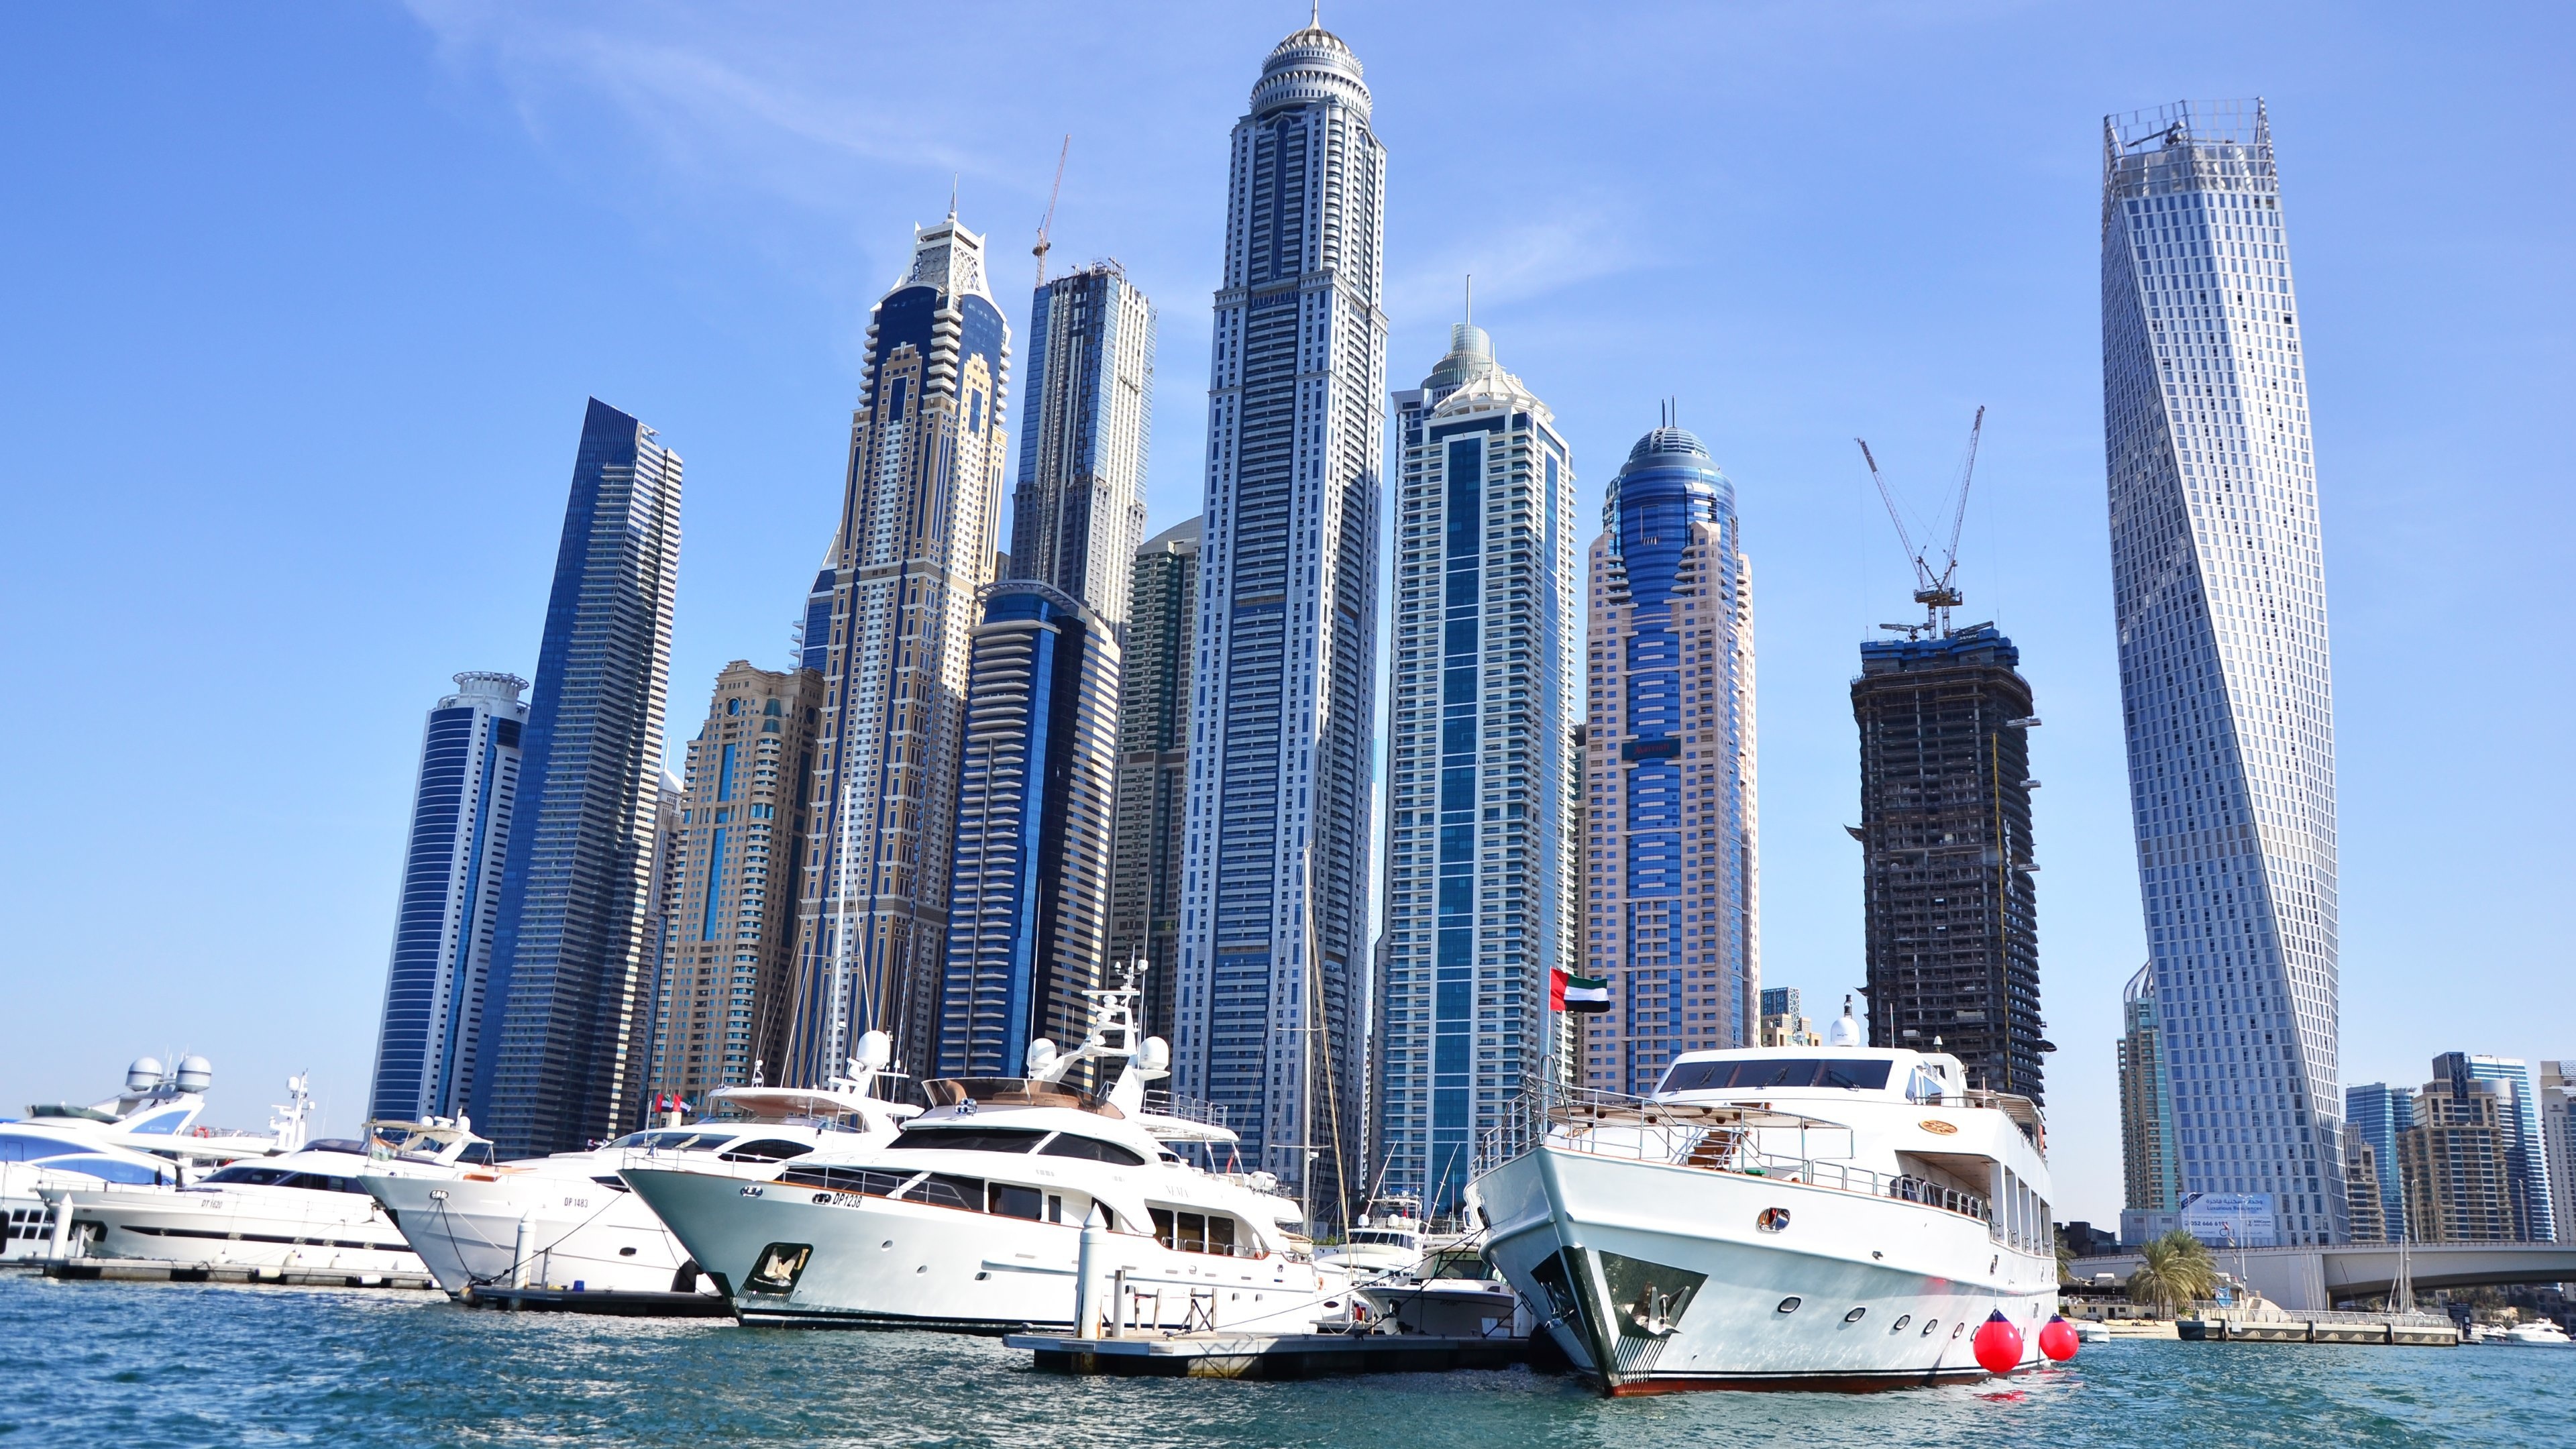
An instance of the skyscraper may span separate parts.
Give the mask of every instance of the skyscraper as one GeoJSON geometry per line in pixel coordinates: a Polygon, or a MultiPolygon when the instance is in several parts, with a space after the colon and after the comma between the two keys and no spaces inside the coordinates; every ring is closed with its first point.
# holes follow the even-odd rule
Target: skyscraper
{"type": "Polygon", "coordinates": [[[2268,119],[2260,102],[2178,105],[2105,120],[2102,277],[2106,446],[2115,597],[2139,871],[2161,1020],[2171,1055],[2183,1190],[2270,1194],[2282,1243],[2340,1242],[2345,1233],[2340,1145],[2334,741],[2322,561],[2299,324],[2268,119]]]}
{"type": "Polygon", "coordinates": [[[1080,1042],[1091,1021],[1086,991],[1103,987],[1106,959],[1120,656],[1110,622],[1069,595],[1037,580],[1010,579],[988,588],[984,621],[974,634],[952,879],[937,1062],[942,1077],[1020,1075],[1030,1043],[1043,1036],[1068,1049],[1080,1042]]]}
{"type": "Polygon", "coordinates": [[[427,717],[368,1116],[398,1119],[454,1114],[463,1108],[482,1032],[503,872],[520,775],[525,680],[506,673],[468,672],[453,676],[458,691],[439,700],[427,717]]]}
{"type": "Polygon", "coordinates": [[[2028,737],[2034,705],[2013,644],[1988,623],[1950,631],[1945,624],[1927,637],[1865,641],[1851,696],[1860,736],[1861,801],[1869,1037],[1872,1046],[1932,1050],[1936,1041],[1960,1060],[1972,1085],[2044,1100],[2042,1053],[2049,1049],[2040,1013],[2028,737]]]}
{"type": "Polygon", "coordinates": [[[1150,539],[1132,561],[1131,612],[1122,659],[1113,859],[1110,956],[1116,962],[1147,960],[1143,1002],[1144,1031],[1169,1038],[1172,1032],[1182,890],[1193,625],[1198,609],[1200,519],[1193,518],[1150,539]]]}
{"type": "Polygon", "coordinates": [[[2120,1096],[2124,1175],[2124,1213],[2168,1213],[2178,1210],[2180,1198],[2170,1076],[2155,1001],[2152,963],[2132,975],[2123,993],[2124,1033],[2116,1054],[2120,1096]]]}
{"type": "Polygon", "coordinates": [[[687,772],[672,865],[678,889],[655,1002],[648,1096],[675,1095],[696,1105],[715,1087],[775,1080],[783,1057],[790,1004],[795,911],[810,835],[815,730],[820,714],[822,678],[809,670],[768,671],[736,659],[718,674],[704,724],[687,748],[687,772]]]}
{"type": "Polygon", "coordinates": [[[2540,1063],[2539,1103],[2545,1172],[2548,1179],[2553,1226],[2558,1241],[2576,1240],[2576,1092],[2571,1092],[2570,1062],[2547,1060],[2540,1063]]]}
{"type": "Polygon", "coordinates": [[[1754,645],[1750,564],[1742,550],[1733,487],[1694,434],[1667,424],[1643,436],[1610,486],[1603,533],[1591,546],[1584,859],[1585,976],[1609,980],[1611,1011],[1587,1017],[1582,1027],[1584,1085],[1641,1095],[1652,1090],[1677,1050],[1754,1045],[1759,1007],[1758,833],[1754,645]]]}
{"type": "Polygon", "coordinates": [[[1367,987],[1368,840],[1386,319],[1380,309],[1385,164],[1359,62],[1340,38],[1312,25],[1274,47],[1232,136],[1223,283],[1214,303],[1201,610],[1196,627],[1181,961],[1174,1017],[1174,1089],[1225,1105],[1251,1165],[1273,1170],[1332,1214],[1362,1168],[1362,1023],[1367,987]]]}
{"type": "Polygon", "coordinates": [[[2546,1170],[2542,1119],[2529,1065],[2522,1060],[2489,1055],[2453,1052],[2436,1055],[2432,1064],[2435,1075],[2449,1079],[2457,1088],[2472,1080],[2497,1083],[2511,1175],[2510,1191],[2514,1213],[2525,1226],[2525,1236],[2532,1241],[2556,1241],[2552,1201],[2546,1170]]]}
{"type": "Polygon", "coordinates": [[[592,398],[579,447],[523,743],[522,786],[504,873],[485,1037],[474,1074],[473,1116],[504,1158],[572,1150],[616,1132],[637,1107],[646,1043],[637,1038],[650,990],[646,936],[679,539],[682,462],[634,418],[592,398]]]}
{"type": "Polygon", "coordinates": [[[841,525],[808,604],[803,658],[825,678],[814,802],[817,835],[798,909],[795,1003],[783,1081],[815,1084],[840,1071],[867,1029],[887,1029],[903,1066],[918,1075],[933,1062],[971,635],[980,619],[979,591],[994,578],[1004,458],[1009,329],[986,284],[983,240],[951,217],[916,236],[911,266],[874,308],[852,432],[841,525]]]}
{"type": "MultiPolygon", "coordinates": [[[[2354,1123],[2347,1120],[2343,1128],[2343,1157],[2345,1176],[2345,1196],[2350,1224],[2350,1240],[2359,1243],[2396,1241],[2389,1234],[2385,1204],[2382,1169],[2376,1151],[2354,1123]]],[[[2398,1165],[2392,1161],[2387,1167],[2387,1175],[2393,1178],[2398,1165]]]]}
{"type": "Polygon", "coordinates": [[[2415,1097],[2415,1122],[2398,1134],[2399,1164],[2413,1241],[2432,1243],[2525,1241],[2533,1237],[2512,1160],[2513,1134],[2505,1085],[2492,1079],[2438,1076],[2415,1097]]]}
{"type": "Polygon", "coordinates": [[[1569,451],[1544,403],[1496,363],[1484,330],[1461,323],[1449,351],[1420,390],[1395,395],[1401,450],[1387,738],[1386,923],[1376,1001],[1371,1179],[1441,1215],[1458,1212],[1476,1137],[1545,1073],[1571,1070],[1554,1046],[1549,972],[1579,967],[1566,892],[1578,812],[1575,726],[1580,691],[1574,478],[1569,451]]]}
{"type": "Polygon", "coordinates": [[[2414,1093],[2411,1089],[2377,1083],[2349,1086],[2344,1093],[2345,1119],[2372,1149],[2381,1199],[2381,1221],[2389,1242],[2402,1240],[2409,1230],[2398,1152],[2399,1134],[2414,1124],[2414,1093]]]}
{"type": "Polygon", "coordinates": [[[1143,488],[1150,438],[1156,319],[1152,305],[1114,262],[1101,262],[1045,283],[1034,294],[1011,541],[1012,576],[1047,582],[1119,630],[1128,623],[1134,558],[1146,524],[1143,488]]]}

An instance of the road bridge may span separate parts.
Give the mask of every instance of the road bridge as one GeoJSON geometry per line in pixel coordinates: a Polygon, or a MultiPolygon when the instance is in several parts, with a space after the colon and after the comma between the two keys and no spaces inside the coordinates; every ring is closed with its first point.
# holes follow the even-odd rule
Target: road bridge
{"type": "MultiPolygon", "coordinates": [[[[2220,1266],[2284,1309],[2332,1310],[2337,1301],[2383,1296],[2391,1291],[2398,1270],[2399,1250],[2396,1244],[2370,1243],[2323,1247],[2304,1246],[2255,1248],[2209,1247],[2220,1266]]],[[[2576,1244],[2536,1243],[2412,1244],[2405,1250],[2416,1292],[2484,1286],[2576,1282],[2576,1244]]],[[[2082,1282],[2106,1271],[2125,1281],[2141,1262],[2140,1253],[2123,1253],[2074,1259],[2070,1271],[2082,1282]]]]}

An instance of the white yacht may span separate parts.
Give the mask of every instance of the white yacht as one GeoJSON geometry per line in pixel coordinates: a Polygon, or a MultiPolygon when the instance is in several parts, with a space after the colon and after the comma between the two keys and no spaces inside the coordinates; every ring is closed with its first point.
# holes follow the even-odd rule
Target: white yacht
{"type": "Polygon", "coordinates": [[[1145,1110],[1145,1082],[1166,1075],[1168,1048],[1159,1037],[1135,1041],[1132,986],[1090,994],[1097,1023],[1080,1049],[1061,1055],[1045,1040],[1031,1045],[1029,1077],[930,1080],[924,1088],[933,1105],[879,1152],[801,1157],[762,1182],[656,1167],[629,1167],[622,1174],[730,1296],[743,1323],[909,1327],[985,1332],[1072,1327],[1088,1237],[1094,1277],[1122,1322],[1144,1327],[1301,1331],[1348,1314],[1345,1274],[1314,1262],[1294,1228],[1304,1219],[1269,1175],[1207,1171],[1174,1149],[1194,1144],[1214,1157],[1237,1139],[1206,1112],[1145,1110]],[[1087,1092],[1069,1082],[1078,1067],[1122,1068],[1107,1092],[1087,1092]]]}
{"type": "Polygon", "coordinates": [[[2548,1347],[2565,1348],[2576,1345],[2565,1330],[2553,1320],[2539,1319],[2528,1323],[2519,1323],[2505,1329],[2500,1336],[2487,1340],[2506,1346],[2548,1347]]]}
{"type": "MultiPolygon", "coordinates": [[[[1980,1324],[1998,1311],[2022,1333],[2022,1368],[2038,1363],[2037,1331],[2056,1308],[2057,1288],[2044,1123],[2027,1098],[1968,1089],[1955,1056],[1845,1045],[1685,1052],[1648,1099],[1570,1093],[1487,1139],[1474,1185],[1489,1232],[1486,1250],[1577,1366],[1610,1395],[1707,1388],[1872,1389],[1983,1378],[1972,1345],[1980,1324]]],[[[1828,1040],[1858,1042],[1848,1012],[1828,1040]]]]}
{"type": "Polygon", "coordinates": [[[198,1125],[213,1072],[204,1057],[188,1056],[171,1069],[147,1055],[130,1066],[124,1092],[88,1106],[63,1103],[32,1105],[26,1118],[0,1121],[0,1206],[7,1214],[7,1237],[0,1240],[0,1260],[50,1256],[60,1251],[46,1193],[109,1184],[174,1186],[223,1163],[294,1150],[302,1145],[309,1102],[301,1076],[289,1080],[290,1103],[280,1106],[267,1135],[221,1131],[198,1125]]]}
{"type": "Polygon", "coordinates": [[[1371,1200],[1356,1222],[1345,1231],[1342,1242],[1318,1248],[1315,1255],[1319,1263],[1338,1264],[1356,1281],[1388,1275],[1411,1278],[1422,1266],[1433,1247],[1418,1199],[1408,1196],[1382,1196],[1371,1200]]]}
{"type": "Polygon", "coordinates": [[[448,1177],[464,1165],[490,1162],[491,1145],[444,1118],[422,1123],[371,1122],[365,1140],[319,1139],[292,1153],[229,1165],[185,1186],[106,1185],[47,1192],[58,1213],[68,1213],[75,1253],[182,1263],[367,1274],[424,1272],[391,1218],[356,1181],[362,1171],[448,1177]]]}
{"type": "Polygon", "coordinates": [[[446,1178],[367,1171],[359,1181],[399,1223],[402,1235],[449,1293],[461,1297],[491,1285],[577,1289],[592,1293],[714,1293],[687,1252],[618,1175],[626,1167],[665,1166],[726,1178],[767,1177],[782,1163],[820,1151],[864,1154],[892,1139],[904,1118],[921,1110],[874,1096],[874,1083],[887,1064],[887,1038],[869,1032],[847,1076],[818,1089],[735,1087],[713,1091],[701,1120],[635,1132],[590,1151],[470,1167],[446,1178]]]}

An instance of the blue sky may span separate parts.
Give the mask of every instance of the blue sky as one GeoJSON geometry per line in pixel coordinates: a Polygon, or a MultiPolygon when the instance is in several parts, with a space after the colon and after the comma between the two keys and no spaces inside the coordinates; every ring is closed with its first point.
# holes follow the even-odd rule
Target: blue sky
{"type": "MultiPolygon", "coordinates": [[[[1072,133],[1055,259],[1116,255],[1162,308],[1150,527],[1197,512],[1208,298],[1217,278],[1226,136],[1267,48],[1304,19],[1301,5],[831,7],[430,3],[263,10],[177,4],[0,9],[0,411],[8,440],[0,550],[0,742],[18,766],[0,841],[0,998],[12,1004],[0,1105],[104,1094],[132,1055],[192,1049],[216,1061],[216,1118],[255,1123],[288,1071],[311,1067],[335,1128],[355,1125],[369,1068],[421,714],[461,668],[530,672],[584,397],[646,418],[688,462],[671,736],[693,732],[715,670],[738,656],[775,668],[832,525],[866,312],[957,179],[963,221],[991,233],[1005,300],[1020,290],[1060,137],[1072,133]]],[[[2039,700],[2041,939],[2060,1217],[2117,1215],[2116,995],[2144,954],[2126,815],[2100,446],[2097,212],[2100,116],[2186,96],[2270,99],[2308,341],[2339,703],[2345,1078],[2421,1082],[2438,1050],[2576,1057],[2568,947],[2571,686],[2547,639],[2565,632],[2570,319],[2564,7],[2081,5],[1369,6],[1335,0],[1324,17],[1364,59],[1391,161],[1387,255],[1391,377],[1408,385],[1438,358],[1467,272],[1502,359],[1555,407],[1590,504],[1667,394],[1735,477],[1757,584],[1765,979],[1803,988],[1819,1016],[1860,980],[1853,646],[1906,609],[1907,572],[1850,440],[1863,433],[1920,511],[1938,502],[1978,404],[1990,411],[1960,568],[1970,606],[2017,638],[2039,700]]]]}

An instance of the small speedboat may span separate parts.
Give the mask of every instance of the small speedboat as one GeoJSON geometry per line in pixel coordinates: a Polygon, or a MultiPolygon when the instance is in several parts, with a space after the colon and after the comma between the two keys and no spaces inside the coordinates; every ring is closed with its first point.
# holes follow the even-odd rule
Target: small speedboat
{"type": "Polygon", "coordinates": [[[2520,1346],[2566,1348],[2576,1345],[2567,1332],[2552,1320],[2540,1319],[2532,1322],[2517,1324],[2503,1330],[2502,1335],[2488,1334],[2486,1341],[2505,1346],[2520,1346]]]}

